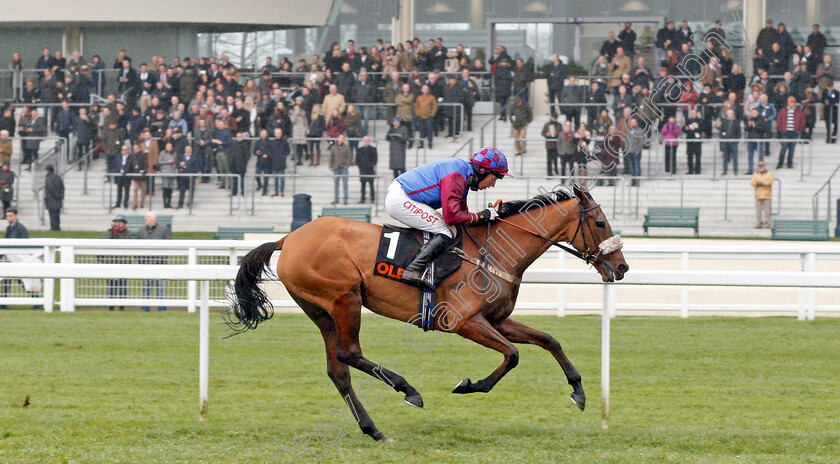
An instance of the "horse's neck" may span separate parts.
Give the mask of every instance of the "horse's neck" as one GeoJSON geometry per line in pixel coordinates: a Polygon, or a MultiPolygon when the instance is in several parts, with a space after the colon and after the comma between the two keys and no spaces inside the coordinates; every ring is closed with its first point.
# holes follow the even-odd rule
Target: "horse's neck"
{"type": "Polygon", "coordinates": [[[542,235],[542,237],[502,222],[495,224],[491,229],[489,240],[481,234],[484,239],[477,242],[484,244],[499,266],[509,272],[519,275],[526,269],[551,246],[551,242],[545,239],[563,242],[571,239],[578,219],[578,205],[577,200],[573,199],[544,206],[544,215],[533,210],[524,213],[510,216],[504,219],[516,225],[542,235]]]}

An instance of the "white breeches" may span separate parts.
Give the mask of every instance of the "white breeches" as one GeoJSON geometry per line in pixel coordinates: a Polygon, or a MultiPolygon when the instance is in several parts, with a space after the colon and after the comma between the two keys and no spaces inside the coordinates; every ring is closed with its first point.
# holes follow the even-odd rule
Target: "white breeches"
{"type": "Polygon", "coordinates": [[[453,232],[445,222],[442,215],[437,211],[428,205],[410,199],[398,182],[394,181],[389,188],[385,200],[385,209],[391,216],[406,225],[410,227],[430,232],[436,234],[444,234],[451,238],[454,236],[453,232]]]}

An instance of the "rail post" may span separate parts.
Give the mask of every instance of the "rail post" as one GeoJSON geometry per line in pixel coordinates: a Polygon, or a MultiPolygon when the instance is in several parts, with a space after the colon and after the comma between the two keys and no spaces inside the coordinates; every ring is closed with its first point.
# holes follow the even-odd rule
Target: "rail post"
{"type": "Polygon", "coordinates": [[[199,387],[200,391],[200,421],[204,421],[207,419],[208,399],[209,361],[209,281],[205,280],[201,281],[200,324],[200,353],[199,351],[200,377],[199,387]]]}
{"type": "Polygon", "coordinates": [[[603,305],[601,337],[601,428],[605,430],[609,428],[610,365],[610,315],[614,312],[615,302],[615,286],[607,284],[603,286],[603,305]]]}
{"type": "MultiPolygon", "coordinates": [[[[75,312],[75,279],[60,279],[60,312],[75,312]]],[[[61,246],[60,251],[61,255],[60,260],[61,264],[73,264],[75,260],[74,246],[61,246]]]]}

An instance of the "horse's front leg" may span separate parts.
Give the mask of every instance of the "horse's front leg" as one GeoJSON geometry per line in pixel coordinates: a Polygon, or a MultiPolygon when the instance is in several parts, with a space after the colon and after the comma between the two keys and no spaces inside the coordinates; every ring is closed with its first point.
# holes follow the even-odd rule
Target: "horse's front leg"
{"type": "Polygon", "coordinates": [[[482,316],[477,314],[460,327],[457,333],[463,337],[500,352],[504,355],[504,361],[496,370],[483,380],[473,383],[468,378],[461,381],[455,388],[452,393],[461,394],[479,392],[489,392],[501,378],[518,364],[518,350],[482,316]]]}
{"type": "Polygon", "coordinates": [[[567,378],[568,382],[573,388],[573,392],[571,396],[572,401],[583,411],[585,407],[585,396],[581,381],[581,376],[571,363],[564,353],[560,344],[555,338],[544,332],[532,328],[512,319],[504,319],[495,325],[496,329],[510,341],[514,343],[525,343],[537,345],[550,352],[555,358],[563,370],[567,378]]]}

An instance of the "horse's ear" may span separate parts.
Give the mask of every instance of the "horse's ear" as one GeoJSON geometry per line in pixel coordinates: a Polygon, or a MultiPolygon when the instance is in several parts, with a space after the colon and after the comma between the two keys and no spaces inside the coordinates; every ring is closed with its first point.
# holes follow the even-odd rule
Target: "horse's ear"
{"type": "Polygon", "coordinates": [[[586,202],[588,198],[586,192],[587,194],[587,191],[580,188],[579,188],[577,184],[574,184],[573,189],[575,196],[582,202],[586,202]]]}

